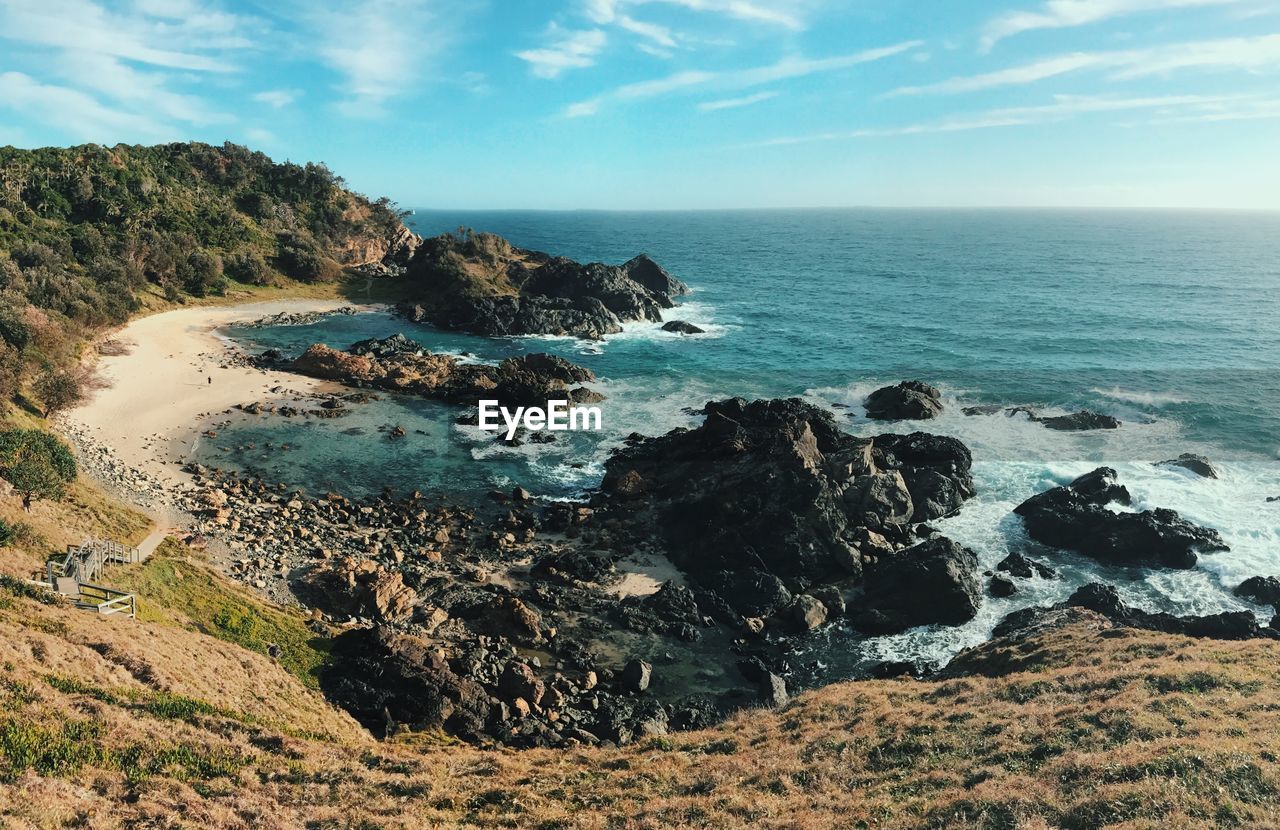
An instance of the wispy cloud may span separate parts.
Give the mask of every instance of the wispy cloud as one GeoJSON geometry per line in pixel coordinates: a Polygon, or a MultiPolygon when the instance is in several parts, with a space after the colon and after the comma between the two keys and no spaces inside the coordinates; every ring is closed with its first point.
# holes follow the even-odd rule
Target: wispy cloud
{"type": "Polygon", "coordinates": [[[767,91],[745,96],[704,102],[698,105],[698,109],[702,111],[713,111],[745,107],[777,97],[778,93],[774,91],[767,91]]]}
{"type": "Polygon", "coordinates": [[[598,23],[607,24],[624,15],[627,7],[650,5],[678,6],[691,11],[722,15],[739,20],[776,26],[792,30],[806,29],[804,10],[809,4],[795,0],[768,0],[762,3],[751,0],[586,0],[585,7],[589,16],[598,23]]]}
{"type": "Polygon", "coordinates": [[[1181,95],[1176,96],[1123,97],[1059,96],[1051,104],[993,109],[931,121],[881,128],[865,128],[848,131],[835,131],[796,136],[786,136],[743,145],[748,147],[779,146],[857,139],[954,132],[1053,123],[1088,114],[1142,110],[1165,110],[1175,108],[1205,108],[1247,100],[1252,96],[1242,95],[1213,96],[1181,95]]]}
{"type": "Polygon", "coordinates": [[[586,68],[594,65],[597,56],[606,45],[607,37],[602,29],[575,30],[565,31],[553,23],[547,30],[552,43],[542,48],[517,52],[516,56],[530,64],[531,70],[537,77],[551,79],[557,78],[567,70],[586,68]]]}
{"type": "Polygon", "coordinates": [[[173,128],[143,114],[125,111],[105,105],[88,93],[64,86],[42,83],[23,73],[7,72],[0,75],[0,107],[7,107],[42,122],[59,128],[79,140],[103,142],[128,136],[156,140],[177,138],[178,134],[173,128]]]}
{"type": "Polygon", "coordinates": [[[276,109],[280,109],[291,104],[301,96],[301,91],[290,89],[264,90],[253,95],[252,99],[257,102],[266,104],[276,109]]]}
{"type": "Polygon", "coordinates": [[[1188,69],[1229,69],[1255,71],[1280,67],[1280,33],[1250,38],[1234,38],[1173,44],[1137,50],[1094,52],[1080,52],[1048,58],[988,73],[954,77],[937,83],[896,88],[887,96],[963,93],[1026,84],[1084,70],[1110,69],[1114,79],[1127,79],[1188,69]]]}
{"type": "Polygon", "coordinates": [[[339,110],[353,117],[383,116],[388,102],[422,86],[424,69],[452,45],[456,27],[445,6],[429,0],[362,0],[358,2],[329,0],[309,5],[304,16],[310,25],[320,59],[343,77],[339,88],[345,97],[339,103],[339,110]]]}
{"type": "Polygon", "coordinates": [[[28,117],[81,139],[104,141],[181,136],[190,127],[233,121],[232,117],[209,106],[203,98],[187,91],[208,74],[224,76],[236,72],[238,56],[250,49],[266,26],[260,19],[225,12],[212,0],[140,0],[115,7],[87,0],[1,0],[0,5],[0,39],[41,51],[55,50],[47,69],[61,84],[14,71],[5,75],[5,95],[0,96],[0,104],[25,113],[28,117]]]}
{"type": "Polygon", "coordinates": [[[991,20],[983,29],[982,49],[987,52],[1000,40],[1023,33],[1036,30],[1075,27],[1100,22],[1112,18],[1147,12],[1156,12],[1199,7],[1232,5],[1239,4],[1243,0],[1047,0],[1040,9],[1033,11],[1010,11],[991,20]]]}
{"type": "Polygon", "coordinates": [[[627,102],[657,97],[679,91],[696,88],[727,90],[750,88],[788,79],[835,71],[879,60],[906,52],[919,46],[921,41],[911,41],[890,46],[827,58],[815,59],[790,57],[765,66],[720,72],[700,71],[684,71],[663,78],[621,86],[590,99],[574,103],[564,113],[572,118],[596,114],[605,104],[627,102]]]}

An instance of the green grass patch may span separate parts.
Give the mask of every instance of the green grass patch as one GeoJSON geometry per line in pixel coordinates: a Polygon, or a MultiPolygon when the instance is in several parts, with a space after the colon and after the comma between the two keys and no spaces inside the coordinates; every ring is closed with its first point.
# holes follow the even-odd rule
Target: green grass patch
{"type": "Polygon", "coordinates": [[[313,632],[301,612],[271,605],[195,559],[185,547],[171,539],[165,541],[146,563],[118,569],[112,579],[118,588],[135,593],[139,597],[142,619],[188,628],[265,655],[272,644],[280,647],[280,664],[309,687],[316,688],[318,672],[329,660],[330,640],[313,632]]]}

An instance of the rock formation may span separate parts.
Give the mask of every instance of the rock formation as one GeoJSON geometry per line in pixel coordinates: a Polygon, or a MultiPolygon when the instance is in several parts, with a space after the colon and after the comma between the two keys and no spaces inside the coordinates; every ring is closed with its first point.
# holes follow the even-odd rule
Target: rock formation
{"type": "Polygon", "coordinates": [[[1032,539],[1050,546],[1074,550],[1109,564],[1180,568],[1192,568],[1197,560],[1197,552],[1221,551],[1228,549],[1217,531],[1192,524],[1170,509],[1158,508],[1137,512],[1115,512],[1108,507],[1112,502],[1127,506],[1132,501],[1127,489],[1115,481],[1116,471],[1103,467],[1082,476],[1065,486],[1051,489],[1030,498],[1014,509],[1021,516],[1032,539]]]}
{"type": "Polygon", "coordinates": [[[918,380],[908,380],[895,385],[880,388],[870,394],[864,403],[868,418],[875,420],[922,420],[936,418],[943,410],[939,390],[918,380]]]}
{"type": "Polygon", "coordinates": [[[414,297],[398,307],[411,320],[489,336],[552,334],[596,339],[619,331],[626,321],[661,321],[661,310],[673,307],[672,298],[687,293],[689,289],[643,253],[619,267],[597,263],[582,264],[569,259],[518,248],[496,235],[466,231],[423,240],[407,267],[414,297]]]}

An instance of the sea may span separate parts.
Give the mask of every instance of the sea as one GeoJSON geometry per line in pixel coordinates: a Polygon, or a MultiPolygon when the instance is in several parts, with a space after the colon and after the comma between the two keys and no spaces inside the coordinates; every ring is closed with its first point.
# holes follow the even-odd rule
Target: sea
{"type": "Polygon", "coordinates": [[[861,435],[921,429],[956,436],[972,449],[977,495],[957,515],[934,523],[940,531],[975,550],[985,571],[1015,549],[1038,557],[1059,571],[1059,579],[1029,579],[1009,598],[987,598],[977,618],[959,627],[923,627],[889,637],[861,638],[837,622],[815,633],[798,649],[797,664],[826,680],[854,677],[880,659],[942,663],[963,648],[979,644],[1011,610],[1060,601],[1087,581],[1108,581],[1134,607],[1183,614],[1249,609],[1268,621],[1273,611],[1234,597],[1232,589],[1250,575],[1280,575],[1280,500],[1280,431],[1280,213],[1092,210],[829,210],[650,212],[419,211],[408,221],[423,236],[463,227],[499,233],[518,245],[582,260],[619,263],[645,251],[694,290],[665,316],[694,323],[706,334],[684,337],[641,322],[598,343],[558,337],[484,338],[418,326],[379,311],[323,319],[314,325],[228,329],[222,333],[251,351],[274,347],[293,354],[318,341],[340,349],[357,340],[402,332],[429,350],[487,362],[534,351],[558,354],[595,371],[606,399],[601,432],[560,433],[557,442],[507,447],[473,427],[456,425],[456,407],[388,394],[338,420],[251,418],[238,419],[195,448],[198,459],[311,491],[478,494],[519,485],[547,498],[576,499],[599,483],[606,458],[631,433],[654,435],[700,422],[693,411],[715,398],[799,396],[829,408],[847,431],[861,435]],[[1012,509],[1025,498],[1104,464],[1113,467],[1134,496],[1134,510],[1163,506],[1220,531],[1232,550],[1204,555],[1192,571],[1116,568],[1030,542],[1012,509]],[[928,423],[885,424],[867,421],[860,405],[870,390],[911,377],[941,388],[946,412],[928,423]],[[964,415],[961,408],[980,405],[1029,406],[1054,415],[1086,408],[1120,418],[1118,430],[1056,433],[1020,414],[964,415]],[[1156,463],[1189,451],[1210,457],[1221,476],[1211,480],[1156,463]],[[401,441],[386,437],[395,424],[408,433],[401,441]]]}

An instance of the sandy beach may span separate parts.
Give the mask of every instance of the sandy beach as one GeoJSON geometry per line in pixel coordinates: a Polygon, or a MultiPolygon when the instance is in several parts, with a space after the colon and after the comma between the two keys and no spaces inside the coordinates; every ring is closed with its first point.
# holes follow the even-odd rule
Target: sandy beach
{"type": "Polygon", "coordinates": [[[225,307],[204,307],[181,309],[141,318],[130,323],[110,338],[126,345],[126,354],[102,356],[95,368],[103,387],[94,391],[86,403],[64,415],[67,426],[87,433],[92,439],[111,448],[120,461],[170,486],[181,481],[177,462],[199,438],[203,422],[237,404],[282,399],[290,396],[269,391],[280,385],[295,393],[314,392],[326,384],[296,375],[265,371],[226,362],[229,346],[214,333],[220,327],[281,312],[325,311],[347,304],[336,300],[281,300],[225,307]]]}

